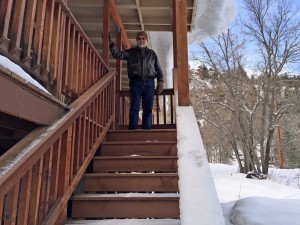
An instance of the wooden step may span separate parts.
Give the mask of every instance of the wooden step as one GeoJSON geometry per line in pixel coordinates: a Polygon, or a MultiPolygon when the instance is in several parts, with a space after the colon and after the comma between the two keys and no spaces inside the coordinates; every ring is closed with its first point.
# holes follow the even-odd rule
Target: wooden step
{"type": "Polygon", "coordinates": [[[125,174],[119,173],[120,174],[106,173],[92,173],[84,175],[83,184],[84,182],[84,191],[87,192],[163,192],[171,193],[174,192],[178,192],[178,174],[174,173],[138,173],[129,173],[125,174]]]}
{"type": "Polygon", "coordinates": [[[152,171],[157,172],[177,172],[177,156],[97,156],[93,158],[93,172],[148,172],[152,171]]]}
{"type": "Polygon", "coordinates": [[[101,146],[101,156],[128,156],[132,155],[147,156],[176,156],[177,154],[177,143],[176,141],[172,141],[144,142],[140,142],[134,141],[136,142],[104,142],[101,146]]]}
{"type": "Polygon", "coordinates": [[[66,225],[113,225],[160,225],[181,225],[180,220],[172,219],[114,219],[112,220],[67,220],[65,224],[66,225]]]}
{"type": "Polygon", "coordinates": [[[179,194],[135,194],[131,193],[129,194],[90,194],[76,195],[71,198],[72,204],[71,214],[72,218],[91,218],[96,219],[107,218],[130,218],[143,219],[147,218],[164,219],[164,218],[177,219],[179,218],[179,194]]]}
{"type": "Polygon", "coordinates": [[[107,135],[107,141],[117,142],[140,141],[177,141],[177,136],[176,129],[155,129],[151,130],[125,130],[109,131],[107,135]]]}

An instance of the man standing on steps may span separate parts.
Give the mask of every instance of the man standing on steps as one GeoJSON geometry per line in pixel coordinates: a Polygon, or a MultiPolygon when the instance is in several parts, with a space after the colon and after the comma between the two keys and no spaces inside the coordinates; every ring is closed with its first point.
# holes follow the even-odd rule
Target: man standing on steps
{"type": "Polygon", "coordinates": [[[128,76],[130,80],[129,84],[130,90],[131,100],[131,104],[129,118],[129,125],[128,129],[138,129],[138,120],[140,104],[142,98],[142,107],[143,111],[142,122],[142,129],[151,129],[152,117],[152,112],[155,89],[154,84],[154,79],[157,78],[157,86],[156,90],[159,95],[163,90],[163,73],[157,56],[155,52],[147,47],[148,40],[148,36],[146,32],[142,31],[142,32],[137,33],[136,40],[137,46],[133,48],[128,49],[124,51],[120,51],[116,46],[114,42],[112,42],[110,36],[110,50],[113,57],[122,60],[127,60],[127,66],[128,76]]]}

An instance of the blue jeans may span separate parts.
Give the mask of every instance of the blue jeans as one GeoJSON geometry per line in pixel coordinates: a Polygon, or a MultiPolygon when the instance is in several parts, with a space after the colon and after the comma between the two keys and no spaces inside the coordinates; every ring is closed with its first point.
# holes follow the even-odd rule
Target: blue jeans
{"type": "Polygon", "coordinates": [[[129,125],[128,129],[137,129],[138,127],[138,122],[140,105],[141,97],[142,99],[142,107],[143,111],[142,122],[142,129],[151,129],[152,119],[152,112],[154,96],[155,89],[154,84],[154,80],[152,79],[147,80],[131,79],[129,85],[130,86],[131,104],[129,118],[129,125]]]}

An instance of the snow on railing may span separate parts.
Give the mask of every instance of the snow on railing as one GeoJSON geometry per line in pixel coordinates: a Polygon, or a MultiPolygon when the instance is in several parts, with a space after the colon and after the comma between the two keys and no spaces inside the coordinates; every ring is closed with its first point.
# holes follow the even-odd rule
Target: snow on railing
{"type": "Polygon", "coordinates": [[[178,106],[176,108],[177,136],[178,160],[179,188],[180,192],[180,211],[181,225],[224,225],[225,223],[221,207],[214,184],[211,172],[209,166],[206,154],[193,109],[191,106],[184,107],[178,106]]]}

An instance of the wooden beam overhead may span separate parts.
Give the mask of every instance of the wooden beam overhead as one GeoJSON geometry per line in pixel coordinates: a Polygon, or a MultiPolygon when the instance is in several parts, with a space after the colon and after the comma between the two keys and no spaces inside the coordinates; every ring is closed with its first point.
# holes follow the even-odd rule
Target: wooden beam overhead
{"type": "MultiPolygon", "coordinates": [[[[140,0],[140,7],[143,8],[154,8],[169,9],[173,9],[173,4],[172,0],[163,0],[165,1],[159,0],[140,0]]],[[[187,0],[187,5],[186,9],[192,9],[194,6],[194,1],[192,0],[187,0]]]]}
{"type": "Polygon", "coordinates": [[[141,8],[140,7],[140,0],[135,0],[137,8],[139,19],[142,31],[143,30],[145,30],[144,25],[143,17],[141,8]]]}
{"type": "Polygon", "coordinates": [[[68,6],[85,7],[102,7],[103,5],[103,0],[68,0],[68,6]]]}

